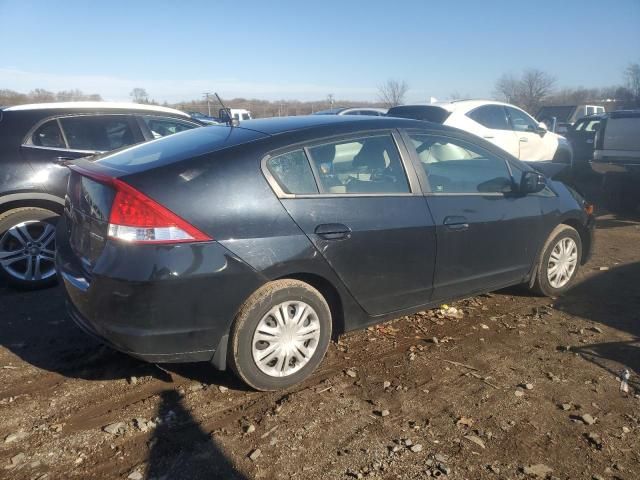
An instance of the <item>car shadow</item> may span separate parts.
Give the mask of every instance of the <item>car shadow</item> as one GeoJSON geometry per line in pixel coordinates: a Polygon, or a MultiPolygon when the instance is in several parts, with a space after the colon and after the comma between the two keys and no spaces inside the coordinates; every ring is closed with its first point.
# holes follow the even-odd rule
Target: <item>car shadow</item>
{"type": "MultiPolygon", "coordinates": [[[[623,366],[640,375],[640,287],[640,261],[610,269],[593,275],[583,281],[554,303],[555,308],[569,314],[582,317],[612,328],[625,332],[631,336],[630,340],[597,343],[572,347],[572,351],[580,354],[587,360],[596,364],[617,376],[623,366]]],[[[635,384],[640,389],[636,376],[635,384]]]]}
{"type": "Polygon", "coordinates": [[[134,377],[151,377],[170,384],[175,381],[174,374],[195,381],[208,384],[223,385],[233,389],[244,390],[246,389],[231,373],[218,371],[209,363],[179,364],[163,364],[159,366],[141,361],[107,347],[80,330],[67,315],[62,287],[58,286],[36,291],[17,290],[8,286],[4,281],[0,281],[0,344],[22,360],[40,369],[62,375],[66,377],[97,381],[123,379],[134,377]]]}
{"type": "Polygon", "coordinates": [[[162,421],[156,428],[150,441],[151,449],[147,462],[147,469],[146,478],[159,479],[163,478],[175,480],[186,479],[192,480],[217,478],[233,480],[242,480],[248,478],[238,471],[219,446],[214,441],[209,433],[205,432],[182,403],[180,394],[174,390],[165,390],[160,393],[160,404],[158,410],[158,416],[162,421]]]}

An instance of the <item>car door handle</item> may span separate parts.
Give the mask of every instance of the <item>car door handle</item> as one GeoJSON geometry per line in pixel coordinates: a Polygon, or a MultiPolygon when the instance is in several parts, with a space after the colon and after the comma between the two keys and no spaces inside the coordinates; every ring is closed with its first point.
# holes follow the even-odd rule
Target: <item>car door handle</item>
{"type": "Polygon", "coordinates": [[[487,139],[493,139],[496,137],[492,136],[485,136],[482,138],[487,139]]]}
{"type": "Polygon", "coordinates": [[[468,230],[469,226],[467,219],[463,216],[449,216],[444,219],[444,225],[450,230],[457,231],[468,230]]]}
{"type": "Polygon", "coordinates": [[[58,156],[60,157],[56,157],[56,161],[59,163],[65,163],[65,162],[74,160],[74,158],[72,157],[58,156]]]}
{"type": "Polygon", "coordinates": [[[337,223],[331,223],[329,224],[322,224],[315,227],[314,233],[323,238],[329,240],[334,240],[348,238],[351,233],[351,229],[347,226],[343,224],[337,223]]]}
{"type": "Polygon", "coordinates": [[[520,137],[519,141],[524,143],[528,142],[528,138],[524,137],[520,137]]]}

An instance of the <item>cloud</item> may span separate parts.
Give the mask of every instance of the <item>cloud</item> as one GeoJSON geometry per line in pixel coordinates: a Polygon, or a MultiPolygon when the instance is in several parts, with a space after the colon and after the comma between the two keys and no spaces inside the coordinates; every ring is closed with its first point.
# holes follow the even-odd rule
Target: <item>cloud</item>
{"type": "Polygon", "coordinates": [[[0,87],[23,92],[27,92],[36,88],[42,88],[53,91],[67,90],[77,88],[86,93],[97,93],[107,100],[117,101],[130,100],[129,94],[134,87],[144,87],[153,99],[172,103],[201,98],[204,91],[216,91],[224,98],[245,97],[271,100],[286,99],[311,100],[325,99],[330,92],[337,99],[363,100],[373,101],[377,97],[377,86],[349,87],[332,85],[310,84],[266,83],[237,80],[232,78],[222,79],[199,79],[169,80],[153,78],[130,78],[108,75],[62,74],[26,71],[15,67],[0,67],[0,87]]]}

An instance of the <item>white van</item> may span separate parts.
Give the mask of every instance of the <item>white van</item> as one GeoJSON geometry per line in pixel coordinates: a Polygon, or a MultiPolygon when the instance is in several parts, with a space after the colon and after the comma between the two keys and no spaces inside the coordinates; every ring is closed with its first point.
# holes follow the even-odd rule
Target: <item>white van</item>
{"type": "Polygon", "coordinates": [[[240,122],[246,120],[251,120],[252,116],[250,111],[246,109],[239,109],[229,108],[225,110],[221,108],[219,111],[219,117],[221,121],[226,122],[229,114],[233,120],[240,122]]]}

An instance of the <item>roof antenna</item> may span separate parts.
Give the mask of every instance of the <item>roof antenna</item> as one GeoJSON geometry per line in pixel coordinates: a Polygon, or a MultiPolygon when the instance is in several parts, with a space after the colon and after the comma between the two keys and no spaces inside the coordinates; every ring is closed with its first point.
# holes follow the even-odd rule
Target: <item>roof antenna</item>
{"type": "Polygon", "coordinates": [[[219,96],[216,91],[214,94],[216,97],[218,101],[223,108],[221,109],[225,112],[227,119],[226,117],[226,122],[228,126],[232,127],[240,125],[239,124],[239,120],[235,119],[232,117],[230,109],[227,108],[224,104],[219,96]]]}

